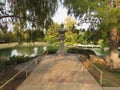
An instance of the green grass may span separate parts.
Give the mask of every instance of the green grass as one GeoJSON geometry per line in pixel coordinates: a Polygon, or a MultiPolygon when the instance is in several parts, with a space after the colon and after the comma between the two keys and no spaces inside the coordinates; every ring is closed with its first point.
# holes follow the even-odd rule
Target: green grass
{"type": "Polygon", "coordinates": [[[16,46],[17,45],[19,44],[17,43],[8,43],[4,44],[0,44],[0,49],[11,48],[16,46]]]}
{"type": "MultiPolygon", "coordinates": [[[[102,69],[103,75],[103,86],[108,87],[120,87],[120,72],[113,71],[110,70],[108,66],[105,65],[95,64],[101,71],[102,69]]],[[[99,77],[99,73],[96,78],[95,76],[96,73],[95,70],[92,70],[93,73],[91,73],[98,82],[99,82],[99,81],[98,77],[99,79],[98,75],[99,77]]],[[[120,71],[120,69],[118,70],[120,71]]]]}
{"type": "MultiPolygon", "coordinates": [[[[109,66],[105,65],[106,64],[93,63],[94,65],[100,69],[103,73],[103,82],[102,86],[109,87],[120,87],[120,69],[114,70],[111,71],[109,66]]],[[[84,59],[83,60],[81,57],[80,62],[82,62],[82,63],[88,70],[91,74],[96,80],[99,84],[100,82],[100,72],[97,70],[91,65],[90,64],[89,62],[84,59]]]]}
{"type": "Polygon", "coordinates": [[[17,42],[13,43],[10,43],[0,44],[0,49],[10,48],[14,47],[18,46],[16,47],[25,46],[45,46],[48,45],[44,42],[38,42],[30,43],[32,42],[26,43],[27,42],[22,42],[22,44],[18,44],[17,42]]]}

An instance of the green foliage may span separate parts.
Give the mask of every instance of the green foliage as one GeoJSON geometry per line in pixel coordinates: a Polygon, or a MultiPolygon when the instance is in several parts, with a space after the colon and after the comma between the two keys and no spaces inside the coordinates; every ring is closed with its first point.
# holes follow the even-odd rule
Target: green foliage
{"type": "Polygon", "coordinates": [[[63,4],[67,7],[69,11],[68,14],[71,14],[71,12],[74,13],[75,16],[79,16],[80,14],[84,14],[87,10],[89,6],[89,0],[64,0],[63,4]]]}
{"type": "Polygon", "coordinates": [[[87,32],[80,32],[82,33],[78,36],[77,41],[78,43],[85,44],[86,43],[86,39],[85,34],[87,32]]]}
{"type": "MultiPolygon", "coordinates": [[[[7,0],[2,2],[4,4],[1,7],[4,9],[5,8],[5,14],[2,10],[0,11],[2,14],[2,16],[0,16],[0,20],[2,18],[6,18],[3,16],[8,16],[8,18],[10,13],[10,16],[13,15],[12,19],[13,18],[14,18],[20,22],[21,23],[21,27],[24,27],[26,24],[26,22],[35,23],[37,27],[38,26],[42,26],[44,22],[44,20],[46,25],[44,26],[47,26],[47,21],[48,23],[51,17],[55,12],[57,10],[58,4],[57,0],[28,0],[30,1],[26,0],[17,0],[11,1],[7,0]],[[7,3],[8,6],[6,11],[6,8],[4,6],[6,6],[7,3]],[[7,11],[8,9],[9,7],[9,12],[7,11]],[[10,4],[10,8],[9,6],[10,4]]],[[[14,20],[11,21],[14,22],[14,20]]]]}
{"type": "Polygon", "coordinates": [[[77,42],[83,44],[98,44],[98,42],[97,41],[102,38],[101,36],[101,32],[99,31],[93,31],[95,30],[91,31],[87,30],[89,31],[84,31],[80,32],[80,35],[78,37],[77,42]]]}
{"type": "Polygon", "coordinates": [[[10,34],[10,33],[5,35],[5,40],[3,40],[1,41],[7,42],[11,42],[14,36],[14,41],[16,41],[20,43],[24,41],[27,42],[43,41],[44,36],[43,31],[44,27],[45,28],[47,29],[48,27],[53,21],[51,17],[52,17],[57,9],[58,5],[58,0],[26,0],[18,0],[10,1],[12,0],[1,1],[2,4],[0,12],[1,13],[0,20],[0,29],[4,30],[6,33],[8,29],[9,28],[5,26],[10,26],[8,25],[9,23],[13,24],[14,28],[14,35],[10,34]],[[29,31],[25,31],[28,29],[30,29],[29,31]],[[7,10],[6,8],[5,6],[7,6],[7,10]],[[11,36],[8,36],[9,35],[11,36]]]}
{"type": "Polygon", "coordinates": [[[59,46],[48,46],[47,48],[48,54],[55,54],[59,48],[59,46]]]}
{"type": "MultiPolygon", "coordinates": [[[[97,42],[98,40],[103,38],[103,43],[107,43],[108,44],[110,39],[109,38],[113,36],[108,36],[109,31],[114,28],[117,27],[118,30],[120,30],[120,1],[118,0],[114,0],[114,1],[112,4],[111,1],[107,0],[93,0],[95,1],[89,0],[64,0],[63,4],[69,9],[68,14],[74,13],[75,16],[81,18],[83,15],[88,13],[95,12],[94,14],[91,14],[91,16],[100,18],[102,22],[99,27],[100,27],[100,31],[98,34],[95,30],[95,33],[90,33],[86,32],[88,33],[85,38],[87,39],[84,39],[84,36],[79,36],[77,42],[85,43],[84,42],[86,41],[88,43],[92,43],[97,44],[97,42]],[[89,8],[89,12],[88,11],[89,8]]],[[[90,17],[89,15],[88,17],[90,17]]]]}
{"type": "Polygon", "coordinates": [[[13,37],[14,41],[20,42],[18,43],[27,42],[33,42],[34,43],[36,41],[40,41],[38,42],[43,41],[44,37],[44,34],[42,30],[41,29],[31,30],[25,30],[25,31],[21,29],[20,30],[20,25],[17,23],[15,23],[14,26],[14,30],[13,31],[14,35],[14,39],[13,37]]]}
{"type": "Polygon", "coordinates": [[[0,62],[0,72],[4,70],[6,67],[5,68],[5,63],[4,62],[0,62]]]}
{"type": "Polygon", "coordinates": [[[66,32],[65,36],[66,34],[65,44],[69,45],[76,44],[77,37],[78,37],[77,33],[73,33],[72,31],[70,31],[66,32]]]}
{"type": "Polygon", "coordinates": [[[3,42],[4,40],[5,34],[0,28],[0,42],[3,42]]]}
{"type": "Polygon", "coordinates": [[[103,39],[99,39],[98,42],[99,45],[102,45],[103,41],[103,39]]]}
{"type": "Polygon", "coordinates": [[[76,20],[69,16],[65,19],[64,23],[65,29],[69,31],[70,30],[74,29],[74,25],[76,24],[76,20]]]}
{"type": "Polygon", "coordinates": [[[64,24],[65,26],[65,30],[66,30],[68,31],[64,34],[66,35],[65,44],[68,45],[76,44],[76,40],[78,36],[76,32],[75,31],[74,24],[75,26],[76,22],[73,18],[68,16],[65,20],[64,24]]]}
{"type": "Polygon", "coordinates": [[[91,50],[87,49],[74,48],[70,48],[66,51],[69,53],[74,53],[81,54],[89,56],[90,54],[95,55],[95,52],[91,50]]]}
{"type": "Polygon", "coordinates": [[[0,43],[5,42],[7,43],[14,42],[15,38],[15,37],[14,33],[10,31],[5,33],[1,30],[0,31],[0,43]]]}
{"type": "Polygon", "coordinates": [[[31,58],[30,57],[18,56],[12,56],[14,57],[10,57],[9,60],[0,61],[0,71],[2,71],[6,69],[7,68],[12,65],[16,65],[22,63],[29,61],[31,58]]]}
{"type": "Polygon", "coordinates": [[[58,34],[57,30],[59,29],[59,25],[56,23],[54,24],[52,24],[47,31],[47,33],[45,37],[45,41],[51,44],[54,44],[59,41],[58,40],[57,37],[58,39],[58,34]]]}
{"type": "MultiPolygon", "coordinates": [[[[104,15],[105,14],[105,16],[100,15],[104,19],[103,23],[100,25],[103,30],[107,30],[108,31],[108,30],[111,30],[112,28],[117,27],[118,28],[118,31],[120,29],[120,14],[119,14],[120,13],[120,10],[116,8],[109,8],[109,10],[107,10],[106,12],[99,12],[102,13],[104,15]],[[106,17],[105,16],[106,16],[106,17]]],[[[103,10],[104,11],[104,10],[103,10]]]]}
{"type": "Polygon", "coordinates": [[[14,57],[10,57],[9,60],[10,64],[18,64],[26,62],[30,60],[30,57],[18,56],[12,56],[14,57]]]}

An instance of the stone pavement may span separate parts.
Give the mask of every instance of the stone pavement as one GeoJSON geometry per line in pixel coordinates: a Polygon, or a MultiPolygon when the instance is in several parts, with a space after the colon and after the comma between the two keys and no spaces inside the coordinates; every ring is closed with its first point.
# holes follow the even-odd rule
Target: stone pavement
{"type": "Polygon", "coordinates": [[[103,89],[95,80],[79,61],[79,59],[74,55],[60,56],[52,55],[48,55],[42,58],[44,59],[39,64],[33,71],[27,79],[19,86],[17,90],[103,90],[103,89]]]}

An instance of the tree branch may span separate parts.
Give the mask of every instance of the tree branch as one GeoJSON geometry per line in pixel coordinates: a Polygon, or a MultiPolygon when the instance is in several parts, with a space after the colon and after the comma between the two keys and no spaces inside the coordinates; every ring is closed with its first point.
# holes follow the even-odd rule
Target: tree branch
{"type": "Polygon", "coordinates": [[[12,17],[21,18],[19,16],[13,15],[8,15],[4,16],[0,16],[0,19],[5,18],[12,17]]]}
{"type": "MultiPolygon", "coordinates": [[[[14,17],[22,19],[24,18],[19,16],[13,15],[7,15],[5,16],[0,16],[0,19],[5,18],[14,17]]],[[[27,17],[26,18],[27,20],[32,21],[36,21],[38,19],[31,19],[27,17]]]]}

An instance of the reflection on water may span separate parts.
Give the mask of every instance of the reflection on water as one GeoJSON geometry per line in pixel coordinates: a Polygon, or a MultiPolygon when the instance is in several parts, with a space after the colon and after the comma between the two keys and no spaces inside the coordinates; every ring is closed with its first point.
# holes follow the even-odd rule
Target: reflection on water
{"type": "Polygon", "coordinates": [[[29,55],[33,57],[37,55],[38,49],[37,47],[34,47],[34,51],[33,54],[29,55]]]}
{"type": "Polygon", "coordinates": [[[46,51],[47,50],[47,46],[43,46],[43,51],[46,51]]]}
{"type": "Polygon", "coordinates": [[[98,50],[92,49],[90,50],[94,51],[97,56],[102,56],[103,55],[101,51],[101,49],[96,49],[98,50]]]}
{"type": "Polygon", "coordinates": [[[13,49],[11,52],[11,56],[28,56],[32,57],[36,56],[38,52],[38,48],[36,47],[34,47],[33,50],[34,51],[30,54],[27,53],[22,51],[23,52],[18,51],[17,49],[13,49]]]}
{"type": "Polygon", "coordinates": [[[109,55],[109,49],[99,49],[101,48],[95,49],[95,48],[90,50],[94,51],[97,56],[105,56],[105,57],[109,55]]]}
{"type": "MultiPolygon", "coordinates": [[[[47,48],[46,46],[40,47],[42,46],[33,46],[31,47],[20,47],[5,49],[1,49],[0,52],[0,57],[8,58],[12,56],[28,56],[33,57],[40,54],[44,51],[48,49],[47,48]]],[[[107,51],[109,50],[95,49],[91,49],[97,54],[95,55],[102,56],[107,56],[109,52],[107,51]]]]}
{"type": "Polygon", "coordinates": [[[42,53],[43,49],[43,47],[38,46],[40,47],[35,46],[37,47],[20,47],[16,48],[4,49],[0,50],[0,57],[3,57],[8,58],[14,56],[26,56],[33,57],[42,53]]]}
{"type": "Polygon", "coordinates": [[[11,52],[11,56],[21,56],[22,54],[17,52],[17,49],[13,49],[11,52]]]}

